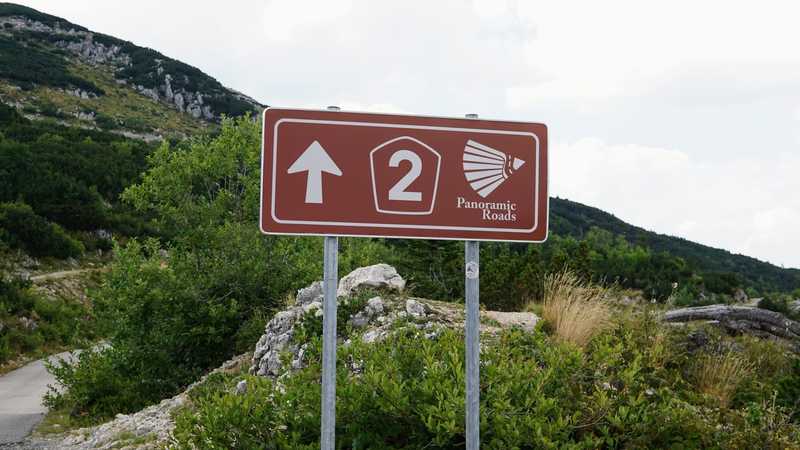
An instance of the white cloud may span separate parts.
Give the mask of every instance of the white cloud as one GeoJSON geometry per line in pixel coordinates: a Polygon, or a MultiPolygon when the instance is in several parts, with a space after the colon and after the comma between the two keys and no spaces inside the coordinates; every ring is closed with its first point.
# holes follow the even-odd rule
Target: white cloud
{"type": "Polygon", "coordinates": [[[301,33],[311,32],[317,27],[327,27],[334,28],[338,27],[338,21],[349,14],[353,2],[345,0],[330,1],[326,0],[300,1],[269,0],[264,7],[264,27],[266,38],[286,43],[293,39],[302,38],[301,33]]]}
{"type": "Polygon", "coordinates": [[[788,196],[786,192],[800,192],[800,155],[782,155],[777,164],[757,159],[738,159],[712,166],[692,159],[685,152],[655,147],[609,144],[597,138],[566,142],[555,142],[551,152],[551,170],[553,194],[602,208],[629,222],[648,229],[679,236],[789,266],[797,266],[800,257],[800,196],[788,196]]]}

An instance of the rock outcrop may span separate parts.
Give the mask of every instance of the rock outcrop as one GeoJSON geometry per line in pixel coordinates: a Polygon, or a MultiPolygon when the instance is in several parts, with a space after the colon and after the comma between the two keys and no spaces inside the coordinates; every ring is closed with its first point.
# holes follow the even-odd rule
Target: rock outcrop
{"type": "MultiPolygon", "coordinates": [[[[291,368],[296,369],[302,368],[305,349],[305,344],[293,342],[296,323],[305,315],[311,313],[322,316],[323,282],[317,281],[297,292],[295,305],[275,315],[266,326],[265,332],[257,343],[253,356],[251,372],[261,376],[277,377],[285,371],[282,356],[287,353],[291,355],[291,368]]],[[[344,277],[339,281],[337,293],[340,302],[360,289],[369,288],[382,289],[401,293],[405,286],[405,281],[392,266],[385,264],[378,264],[371,266],[359,268],[344,277]]],[[[389,312],[380,296],[369,299],[365,308],[347,319],[354,328],[364,328],[370,323],[384,323],[390,321],[384,314],[389,312]]]]}
{"type": "MultiPolygon", "coordinates": [[[[220,105],[236,102],[249,105],[254,111],[263,107],[257,101],[236,91],[222,87],[218,82],[193,68],[163,56],[159,57],[141,59],[143,50],[129,43],[107,36],[97,35],[81,27],[73,26],[67,22],[56,22],[53,26],[22,16],[0,17],[0,31],[45,33],[49,35],[48,43],[77,57],[81,62],[91,65],[102,65],[113,71],[117,84],[128,85],[141,94],[155,101],[164,102],[172,107],[197,119],[212,121],[218,120],[223,113],[231,114],[224,110],[215,110],[213,99],[221,100],[215,104],[220,105]],[[133,67],[135,72],[149,71],[145,77],[135,78],[139,80],[147,80],[147,86],[137,83],[129,73],[133,67]],[[207,88],[194,88],[204,84],[207,88]],[[192,79],[188,78],[187,73],[193,74],[192,79]],[[138,55],[135,61],[133,55],[138,55]]],[[[68,93],[83,99],[96,98],[97,94],[79,89],[67,89],[68,93]]]]}
{"type": "MultiPolygon", "coordinates": [[[[401,296],[406,283],[393,267],[384,263],[357,269],[341,279],[337,290],[339,309],[348,308],[349,316],[337,318],[344,321],[355,333],[351,336],[338,336],[341,345],[348,345],[353,338],[368,343],[380,341],[390,334],[399,320],[424,332],[423,336],[428,339],[435,338],[444,327],[463,328],[463,305],[401,296]],[[360,302],[357,310],[353,310],[352,295],[367,288],[380,290],[381,294],[360,302]]],[[[304,356],[307,350],[307,344],[295,341],[297,326],[309,317],[317,318],[323,316],[323,282],[318,281],[298,291],[294,305],[275,315],[267,325],[255,348],[250,370],[253,374],[276,378],[305,366],[304,356]]],[[[496,333],[505,328],[516,327],[529,331],[533,330],[539,318],[533,313],[522,313],[483,311],[481,316],[485,323],[481,323],[481,331],[490,334],[496,333]]]]}

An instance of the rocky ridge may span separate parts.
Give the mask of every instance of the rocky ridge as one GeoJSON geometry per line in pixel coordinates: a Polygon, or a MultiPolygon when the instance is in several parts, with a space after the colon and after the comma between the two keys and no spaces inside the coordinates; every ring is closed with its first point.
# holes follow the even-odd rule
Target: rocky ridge
{"type": "MultiPolygon", "coordinates": [[[[20,15],[0,16],[0,32],[12,34],[20,32],[35,33],[36,36],[47,36],[47,41],[57,48],[68,52],[84,63],[95,66],[100,65],[109,67],[115,72],[116,83],[129,86],[141,94],[155,101],[166,103],[181,112],[206,121],[217,121],[225,111],[218,110],[209,99],[224,98],[225,102],[236,101],[249,105],[251,110],[256,111],[262,108],[261,104],[252,98],[241,93],[224,87],[206,75],[191,67],[170,59],[152,50],[139,48],[130,43],[103,35],[96,34],[86,29],[61,20],[48,24],[20,15]],[[129,52],[151,52],[151,61],[155,63],[145,78],[149,80],[148,85],[136,82],[126,74],[126,69],[132,69],[136,62],[129,52]],[[168,67],[191,71],[209,80],[204,80],[205,84],[212,86],[210,90],[191,89],[182,86],[191,86],[189,76],[184,73],[171,73],[168,67]]],[[[98,94],[79,89],[64,89],[69,94],[84,99],[94,98],[98,94]]]]}

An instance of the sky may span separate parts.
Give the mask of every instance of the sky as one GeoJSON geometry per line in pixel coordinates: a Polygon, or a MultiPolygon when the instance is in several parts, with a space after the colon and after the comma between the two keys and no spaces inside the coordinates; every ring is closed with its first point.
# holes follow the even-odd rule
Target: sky
{"type": "Polygon", "coordinates": [[[543,122],[549,127],[551,194],[601,208],[634,225],[754,257],[787,267],[800,268],[800,51],[799,3],[795,2],[683,1],[656,2],[607,0],[602,2],[481,0],[465,1],[280,1],[230,0],[225,2],[167,1],[21,0],[23,4],[158,51],[204,70],[227,86],[274,106],[322,108],[332,104],[348,110],[453,116],[476,113],[485,118],[543,122]]]}

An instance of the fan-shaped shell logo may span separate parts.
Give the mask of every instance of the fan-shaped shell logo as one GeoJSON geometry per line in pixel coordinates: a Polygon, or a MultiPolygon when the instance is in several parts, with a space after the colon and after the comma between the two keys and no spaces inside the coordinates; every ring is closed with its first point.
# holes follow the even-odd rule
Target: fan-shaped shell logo
{"type": "Polygon", "coordinates": [[[465,176],[473,190],[483,198],[487,197],[516,171],[525,164],[524,160],[508,155],[498,150],[469,139],[464,147],[463,162],[463,168],[465,176]]]}

